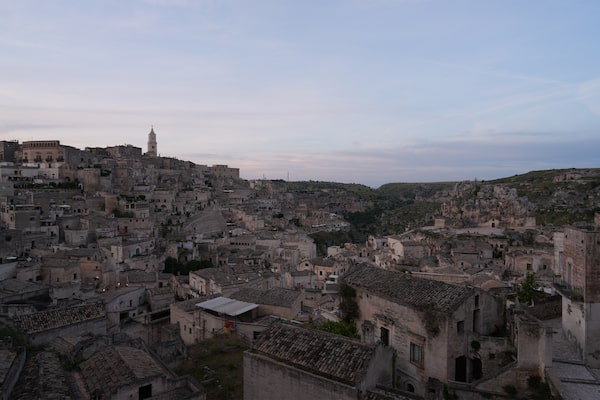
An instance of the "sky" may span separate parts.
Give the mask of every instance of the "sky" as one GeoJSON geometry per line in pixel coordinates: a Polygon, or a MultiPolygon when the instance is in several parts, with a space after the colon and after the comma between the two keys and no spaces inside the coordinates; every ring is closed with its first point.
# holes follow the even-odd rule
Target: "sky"
{"type": "Polygon", "coordinates": [[[225,164],[239,169],[242,179],[318,180],[365,184],[375,188],[388,182],[419,182],[493,179],[543,169],[600,167],[600,0],[233,0],[0,0],[0,140],[56,140],[79,149],[130,144],[146,150],[149,129],[156,131],[159,154],[208,165],[225,164]]]}

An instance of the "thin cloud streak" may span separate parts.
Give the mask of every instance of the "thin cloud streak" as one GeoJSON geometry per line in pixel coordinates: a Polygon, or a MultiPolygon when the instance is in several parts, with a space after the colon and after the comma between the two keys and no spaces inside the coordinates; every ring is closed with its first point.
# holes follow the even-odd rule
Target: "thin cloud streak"
{"type": "Polygon", "coordinates": [[[331,1],[316,10],[301,2],[286,1],[269,2],[158,0],[66,2],[40,3],[26,0],[17,2],[0,2],[0,24],[2,28],[0,70],[0,139],[34,140],[55,138],[75,147],[116,145],[125,142],[144,148],[151,124],[158,134],[159,153],[205,164],[231,164],[247,178],[267,176],[346,181],[378,185],[389,181],[470,180],[475,171],[484,179],[536,169],[599,164],[593,151],[600,128],[600,51],[595,40],[600,34],[596,19],[600,6],[587,1],[573,5],[554,2],[543,9],[544,18],[539,18],[540,4],[491,1],[465,4],[419,0],[331,1]]]}

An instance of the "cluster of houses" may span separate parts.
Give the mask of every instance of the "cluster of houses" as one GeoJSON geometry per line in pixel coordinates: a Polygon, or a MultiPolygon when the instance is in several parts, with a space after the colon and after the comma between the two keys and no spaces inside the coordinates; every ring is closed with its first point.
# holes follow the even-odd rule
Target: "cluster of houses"
{"type": "MultiPolygon", "coordinates": [[[[600,367],[597,315],[600,299],[597,277],[600,270],[600,219],[596,224],[568,227],[548,235],[536,230],[530,205],[511,191],[496,187],[487,194],[494,200],[480,198],[465,215],[452,203],[444,203],[433,226],[386,237],[370,236],[366,242],[331,246],[320,256],[308,232],[346,230],[343,212],[363,211],[368,205],[358,197],[332,198],[285,192],[285,187],[267,180],[243,181],[238,169],[220,165],[210,167],[158,156],[156,132],[150,130],[147,153],[132,145],[80,150],[54,141],[0,142],[0,322],[10,331],[25,335],[29,343],[44,349],[28,359],[18,336],[8,334],[0,347],[3,371],[2,398],[33,399],[50,392],[57,398],[153,398],[206,399],[206,390],[191,377],[174,375],[173,369],[186,354],[186,347],[217,335],[234,335],[250,347],[244,355],[244,399],[284,398],[289,399],[392,399],[503,398],[516,391],[522,394],[535,390],[528,384],[535,376],[567,400],[600,388],[594,369],[600,367]],[[357,340],[305,327],[309,321],[339,321],[344,317],[340,301],[354,301],[359,312],[353,322],[361,339],[357,340]],[[549,299],[535,304],[520,304],[514,293],[526,274],[533,274],[549,299]],[[351,288],[352,298],[341,299],[340,289],[351,288]]],[[[458,185],[458,195],[468,190],[458,185]]]]}

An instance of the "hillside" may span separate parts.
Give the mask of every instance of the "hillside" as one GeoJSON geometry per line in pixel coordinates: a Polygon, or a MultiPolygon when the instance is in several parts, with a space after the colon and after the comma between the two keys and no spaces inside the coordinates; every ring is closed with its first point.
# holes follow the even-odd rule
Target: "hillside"
{"type": "Polygon", "coordinates": [[[353,202],[365,205],[363,209],[340,211],[352,226],[352,237],[364,239],[368,234],[385,235],[395,234],[415,227],[433,225],[435,217],[444,217],[449,225],[457,227],[475,226],[495,218],[510,226],[532,224],[557,227],[578,222],[592,222],[594,213],[600,210],[600,168],[588,169],[561,169],[529,172],[524,174],[488,181],[438,182],[425,183],[388,183],[375,190],[362,185],[324,182],[296,182],[288,184],[288,190],[299,194],[318,193],[324,203],[339,203],[342,197],[345,203],[353,202]]]}

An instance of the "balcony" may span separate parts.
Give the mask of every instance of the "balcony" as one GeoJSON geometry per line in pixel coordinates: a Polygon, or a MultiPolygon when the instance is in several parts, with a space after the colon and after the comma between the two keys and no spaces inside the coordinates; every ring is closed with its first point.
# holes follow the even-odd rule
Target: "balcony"
{"type": "Polygon", "coordinates": [[[568,283],[562,280],[558,280],[554,282],[553,287],[563,296],[568,298],[573,301],[582,302],[584,301],[583,288],[578,287],[574,287],[568,283]]]}

